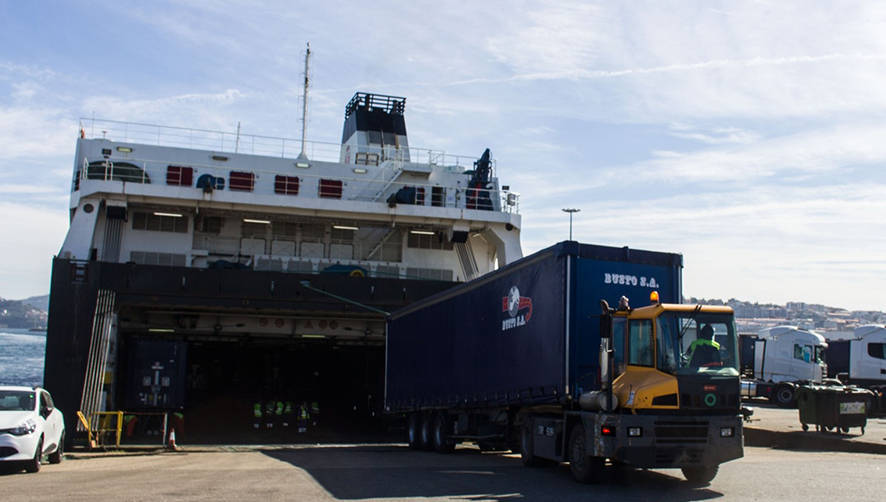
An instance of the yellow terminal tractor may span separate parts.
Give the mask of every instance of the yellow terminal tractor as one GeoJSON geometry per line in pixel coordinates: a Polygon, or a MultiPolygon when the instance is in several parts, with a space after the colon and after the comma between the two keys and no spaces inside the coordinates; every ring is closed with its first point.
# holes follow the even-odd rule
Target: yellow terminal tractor
{"type": "Polygon", "coordinates": [[[592,443],[577,436],[570,439],[569,452],[573,473],[580,478],[593,478],[605,458],[639,467],[680,467],[688,481],[705,484],[716,476],[719,464],[743,456],[739,393],[740,385],[737,354],[737,334],[731,307],[658,303],[658,293],[652,292],[651,305],[635,309],[629,307],[627,299],[623,297],[617,309],[612,309],[602,300],[601,333],[601,374],[605,389],[583,395],[580,401],[582,410],[611,410],[607,413],[578,413],[585,429],[600,430],[600,435],[592,443]],[[583,457],[589,460],[575,462],[583,457]]]}

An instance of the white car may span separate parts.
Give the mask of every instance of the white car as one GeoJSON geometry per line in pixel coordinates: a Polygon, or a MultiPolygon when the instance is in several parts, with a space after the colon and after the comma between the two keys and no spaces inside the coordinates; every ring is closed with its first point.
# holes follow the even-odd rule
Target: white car
{"type": "Polygon", "coordinates": [[[62,461],[65,432],[63,414],[55,408],[50,394],[44,389],[37,387],[0,386],[0,462],[16,462],[22,464],[29,473],[39,471],[43,457],[48,454],[50,463],[58,463],[62,461]]]}

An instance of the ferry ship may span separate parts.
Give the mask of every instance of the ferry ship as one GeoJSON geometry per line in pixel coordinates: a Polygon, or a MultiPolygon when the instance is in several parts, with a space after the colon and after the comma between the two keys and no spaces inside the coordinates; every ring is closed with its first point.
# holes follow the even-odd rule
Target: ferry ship
{"type": "Polygon", "coordinates": [[[406,98],[358,91],[345,106],[341,144],[247,135],[232,133],[90,119],[81,121],[72,172],[69,231],[53,263],[44,380],[71,425],[79,409],[87,416],[106,410],[175,412],[186,419],[185,438],[239,438],[258,427],[267,427],[267,416],[291,415],[290,403],[310,403],[311,425],[319,423],[331,430],[348,427],[381,412],[384,372],[385,313],[486,273],[521,257],[519,195],[500,183],[489,150],[470,158],[410,146],[405,127],[406,98]]]}

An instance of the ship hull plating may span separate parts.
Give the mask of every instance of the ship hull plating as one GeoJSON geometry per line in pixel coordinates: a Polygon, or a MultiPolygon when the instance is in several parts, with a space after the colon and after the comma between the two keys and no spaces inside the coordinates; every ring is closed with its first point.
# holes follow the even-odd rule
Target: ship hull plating
{"type": "Polygon", "coordinates": [[[76,411],[122,410],[141,413],[168,412],[177,429],[177,441],[320,440],[369,430],[381,413],[384,373],[384,315],[377,310],[388,312],[453,286],[454,282],[357,277],[346,274],[300,274],[231,269],[203,269],[78,261],[56,258],[53,267],[44,380],[69,424],[77,423],[76,411]]]}

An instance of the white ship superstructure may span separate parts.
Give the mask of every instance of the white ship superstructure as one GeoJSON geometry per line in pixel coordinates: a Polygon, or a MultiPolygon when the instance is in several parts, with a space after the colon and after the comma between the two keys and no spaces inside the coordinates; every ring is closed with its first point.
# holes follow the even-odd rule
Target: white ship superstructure
{"type": "Polygon", "coordinates": [[[301,157],[297,140],[84,119],[77,146],[71,201],[71,226],[59,256],[79,260],[195,267],[230,266],[263,270],[320,273],[332,266],[351,267],[352,273],[376,276],[453,281],[467,281],[520,257],[518,195],[503,187],[492,173],[477,186],[475,160],[408,146],[404,120],[405,98],[359,93],[347,104],[342,144],[308,143],[301,157]]]}

